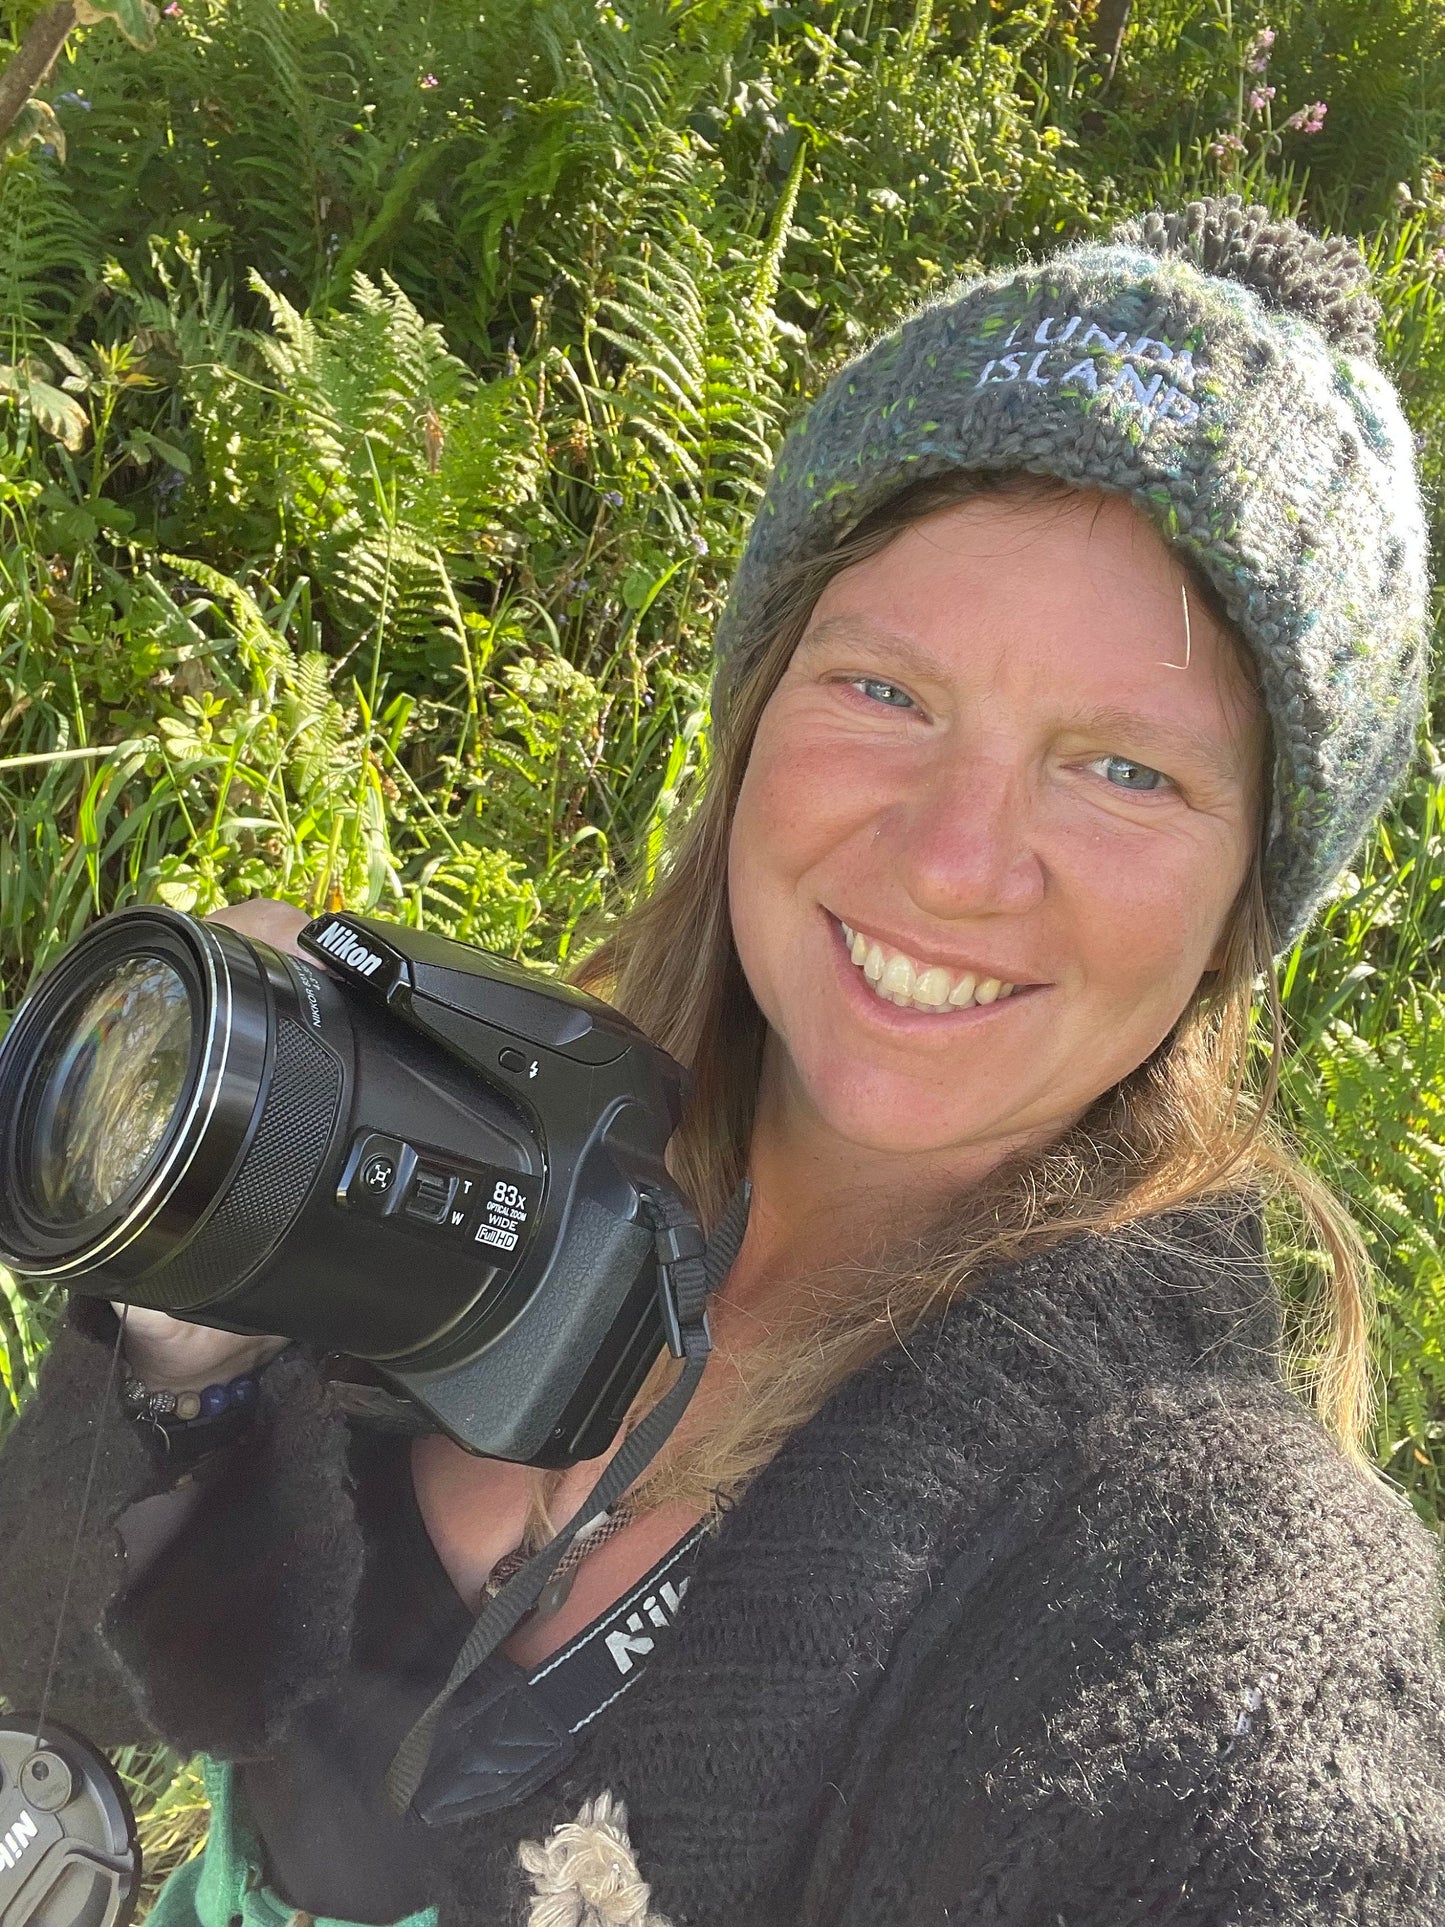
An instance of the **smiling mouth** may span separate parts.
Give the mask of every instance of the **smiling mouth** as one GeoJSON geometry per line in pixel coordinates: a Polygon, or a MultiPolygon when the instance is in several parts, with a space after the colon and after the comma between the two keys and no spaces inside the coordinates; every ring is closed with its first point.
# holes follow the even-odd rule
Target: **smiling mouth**
{"type": "Polygon", "coordinates": [[[924,964],[835,918],[852,961],[879,1000],[907,1009],[941,1015],[992,1004],[1033,986],[1019,986],[996,978],[924,964]]]}

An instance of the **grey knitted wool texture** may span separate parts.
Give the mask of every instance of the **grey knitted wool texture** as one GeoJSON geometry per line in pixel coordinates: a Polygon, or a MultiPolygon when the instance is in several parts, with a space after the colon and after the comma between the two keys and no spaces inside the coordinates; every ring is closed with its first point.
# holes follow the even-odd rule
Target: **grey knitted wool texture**
{"type": "Polygon", "coordinates": [[[1275,747],[1264,863],[1266,896],[1282,948],[1292,942],[1341,873],[1406,770],[1423,704],[1428,627],[1427,532],[1410,431],[1392,384],[1373,359],[1375,306],[1358,252],[1230,197],[1120,225],[1106,242],[1080,242],[1043,261],[958,284],[841,369],[785,444],[757,514],[719,631],[717,705],[769,633],[776,594],[795,566],[827,551],[901,488],[950,470],[1027,471],[1129,496],[1209,580],[1256,661],[1275,747]]]}

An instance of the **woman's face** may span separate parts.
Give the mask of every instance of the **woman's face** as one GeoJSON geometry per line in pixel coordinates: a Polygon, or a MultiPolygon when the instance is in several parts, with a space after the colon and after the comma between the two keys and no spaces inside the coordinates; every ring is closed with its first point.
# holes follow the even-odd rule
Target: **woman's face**
{"type": "Polygon", "coordinates": [[[1055,1136],[1162,1042],[1221,950],[1227,915],[1247,872],[1262,794],[1265,725],[1227,636],[1192,594],[1169,548],[1125,497],[1081,494],[1063,500],[981,497],[933,514],[830,582],[762,719],[742,785],[729,851],[730,910],[742,967],[771,1031],[764,1069],[785,1104],[857,1148],[973,1167],[1055,1136]]]}

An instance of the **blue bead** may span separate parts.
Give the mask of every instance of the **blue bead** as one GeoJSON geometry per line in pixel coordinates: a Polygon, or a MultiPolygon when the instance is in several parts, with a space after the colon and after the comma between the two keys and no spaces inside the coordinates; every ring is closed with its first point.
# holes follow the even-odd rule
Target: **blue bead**
{"type": "Polygon", "coordinates": [[[231,1381],[228,1388],[232,1401],[238,1405],[247,1403],[255,1398],[258,1389],[257,1380],[251,1375],[242,1375],[231,1381]]]}
{"type": "Polygon", "coordinates": [[[214,1417],[224,1411],[230,1402],[226,1385],[218,1384],[206,1387],[201,1396],[201,1417],[214,1417]]]}

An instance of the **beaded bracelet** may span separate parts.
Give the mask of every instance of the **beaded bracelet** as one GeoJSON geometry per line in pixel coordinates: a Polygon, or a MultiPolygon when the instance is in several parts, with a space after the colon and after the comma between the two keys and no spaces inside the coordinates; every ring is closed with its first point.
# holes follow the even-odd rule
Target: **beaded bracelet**
{"type": "Polygon", "coordinates": [[[121,1392],[122,1405],[129,1417],[165,1430],[198,1427],[254,1407],[259,1391],[259,1375],[243,1374],[229,1380],[209,1385],[199,1392],[181,1392],[151,1389],[136,1377],[125,1380],[121,1392]]]}

